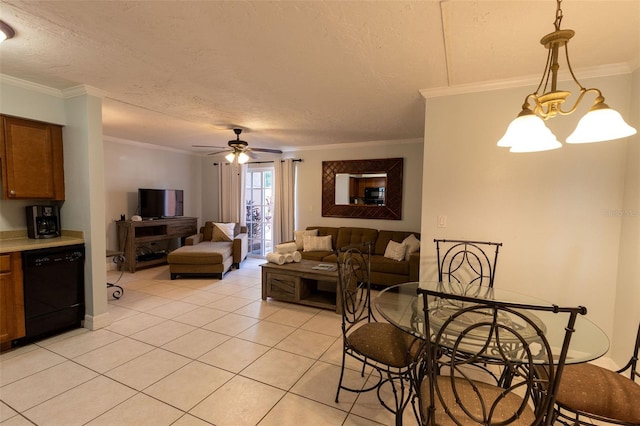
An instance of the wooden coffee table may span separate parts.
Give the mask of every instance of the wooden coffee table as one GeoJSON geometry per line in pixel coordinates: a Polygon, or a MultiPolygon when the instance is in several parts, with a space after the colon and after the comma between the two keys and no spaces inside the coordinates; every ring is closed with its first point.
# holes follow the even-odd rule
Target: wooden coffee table
{"type": "Polygon", "coordinates": [[[298,262],[287,263],[280,265],[273,263],[265,263],[261,265],[262,269],[262,299],[265,300],[269,297],[279,300],[315,307],[335,310],[337,313],[341,313],[341,300],[340,293],[337,289],[338,279],[337,267],[333,270],[320,270],[312,268],[327,262],[322,262],[307,260],[302,260],[298,262]]]}

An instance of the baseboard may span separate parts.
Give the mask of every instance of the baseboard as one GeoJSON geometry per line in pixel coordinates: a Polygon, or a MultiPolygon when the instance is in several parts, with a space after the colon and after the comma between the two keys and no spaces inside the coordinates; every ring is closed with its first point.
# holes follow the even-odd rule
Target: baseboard
{"type": "Polygon", "coordinates": [[[91,315],[85,315],[84,321],[83,323],[83,327],[92,330],[97,330],[109,326],[112,322],[110,316],[108,312],[95,316],[91,315]]]}

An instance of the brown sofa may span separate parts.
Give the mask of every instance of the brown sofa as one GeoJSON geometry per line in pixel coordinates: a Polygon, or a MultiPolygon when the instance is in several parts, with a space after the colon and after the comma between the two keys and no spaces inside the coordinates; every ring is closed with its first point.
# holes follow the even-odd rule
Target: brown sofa
{"type": "MultiPolygon", "coordinates": [[[[309,226],[307,230],[318,229],[318,236],[325,236],[330,235],[332,239],[332,248],[335,250],[349,245],[373,242],[371,262],[371,284],[388,286],[401,283],[419,280],[420,254],[419,250],[411,254],[409,260],[397,261],[384,257],[385,250],[390,240],[400,243],[407,237],[413,234],[420,240],[420,234],[415,232],[378,230],[370,228],[346,227],[325,227],[309,226]]],[[[330,263],[336,263],[336,256],[334,251],[301,251],[302,258],[330,263]]]]}
{"type": "Polygon", "coordinates": [[[241,262],[246,258],[248,251],[248,240],[247,227],[236,224],[233,241],[212,241],[213,233],[213,222],[206,222],[205,226],[201,228],[199,233],[186,238],[185,245],[171,252],[166,258],[169,265],[171,280],[175,279],[179,275],[213,275],[221,279],[226,272],[233,267],[239,270],[241,262]]]}

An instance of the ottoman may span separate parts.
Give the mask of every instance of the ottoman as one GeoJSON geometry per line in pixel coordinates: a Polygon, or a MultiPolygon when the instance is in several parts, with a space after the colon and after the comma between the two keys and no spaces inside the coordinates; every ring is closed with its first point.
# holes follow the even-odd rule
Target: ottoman
{"type": "Polygon", "coordinates": [[[173,280],[179,275],[213,275],[222,280],[222,275],[231,268],[233,261],[233,242],[220,242],[204,241],[194,245],[187,245],[180,247],[168,254],[167,261],[169,265],[171,278],[173,280]]]}

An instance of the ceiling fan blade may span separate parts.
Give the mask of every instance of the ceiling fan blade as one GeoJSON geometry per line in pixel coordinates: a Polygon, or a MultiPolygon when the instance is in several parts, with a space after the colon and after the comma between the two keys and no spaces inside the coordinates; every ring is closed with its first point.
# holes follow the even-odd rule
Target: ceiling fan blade
{"type": "Polygon", "coordinates": [[[192,145],[192,147],[197,148],[206,148],[221,149],[225,149],[228,147],[223,147],[207,145],[192,145]]]}
{"type": "Polygon", "coordinates": [[[266,152],[271,153],[280,154],[284,153],[282,151],[277,149],[259,148],[252,147],[248,149],[250,150],[258,152],[266,152]]]}
{"type": "Polygon", "coordinates": [[[208,153],[207,155],[218,155],[220,154],[232,152],[232,151],[227,149],[227,150],[220,151],[208,153]]]}

